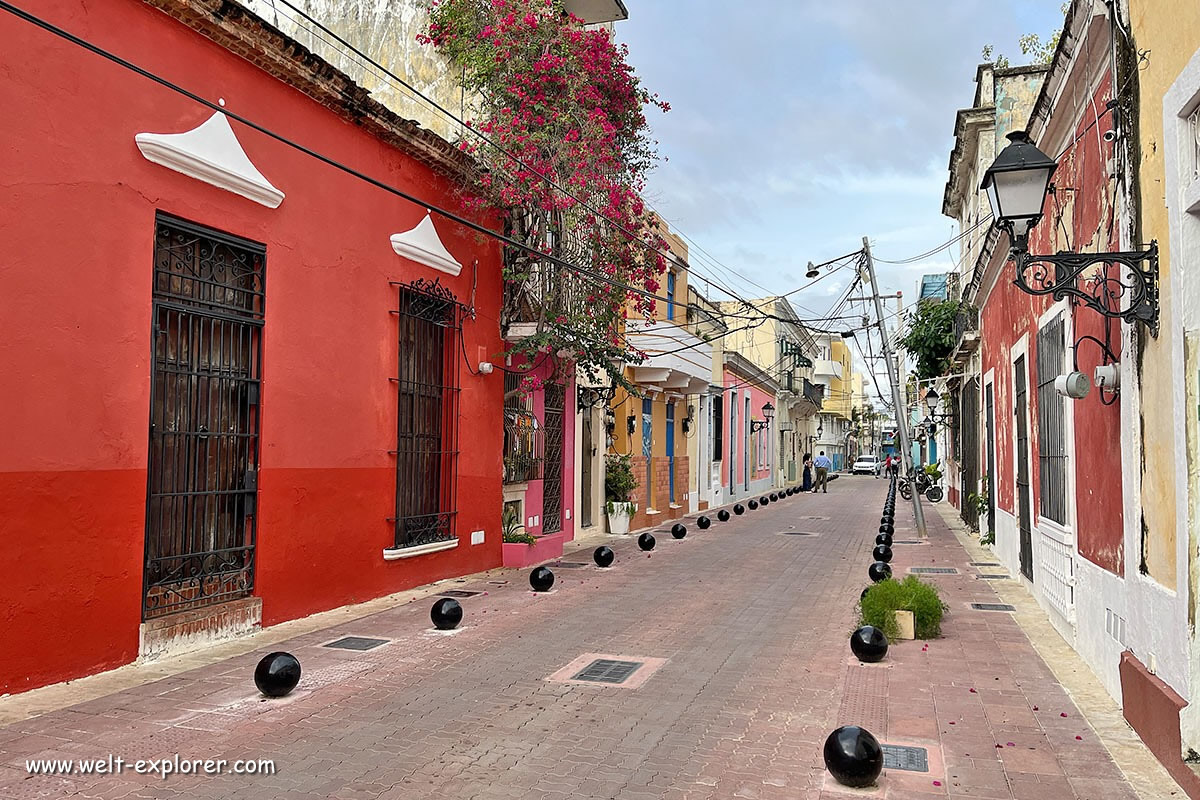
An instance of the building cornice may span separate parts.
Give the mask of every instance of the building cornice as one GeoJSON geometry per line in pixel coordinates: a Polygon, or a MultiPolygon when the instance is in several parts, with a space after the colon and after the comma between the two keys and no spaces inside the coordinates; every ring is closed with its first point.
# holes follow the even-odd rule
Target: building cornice
{"type": "Polygon", "coordinates": [[[348,121],[444,175],[460,177],[469,175],[477,168],[473,160],[445,139],[416,122],[401,117],[371,97],[369,91],[325,60],[257,15],[231,0],[142,0],[148,5],[164,13],[275,78],[301,92],[348,121]]]}

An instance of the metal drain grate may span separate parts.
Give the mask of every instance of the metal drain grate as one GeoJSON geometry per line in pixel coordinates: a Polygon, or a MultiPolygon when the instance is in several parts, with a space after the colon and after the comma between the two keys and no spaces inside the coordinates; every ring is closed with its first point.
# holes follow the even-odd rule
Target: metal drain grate
{"type": "Polygon", "coordinates": [[[999,603],[970,603],[971,609],[982,611],[1013,612],[1016,610],[1014,605],[999,603]]]}
{"type": "Polygon", "coordinates": [[[575,562],[559,562],[547,565],[553,568],[585,568],[589,566],[588,564],[575,562]]]}
{"type": "Polygon", "coordinates": [[[365,637],[351,636],[347,636],[330,643],[323,645],[324,647],[357,651],[365,651],[370,650],[388,643],[389,640],[365,637]]]}
{"type": "Polygon", "coordinates": [[[884,768],[888,769],[921,772],[929,772],[927,753],[925,748],[909,746],[882,744],[884,768]]]}
{"type": "Polygon", "coordinates": [[[974,561],[968,563],[970,566],[981,567],[999,567],[1003,565],[998,562],[974,561]]]}
{"type": "Polygon", "coordinates": [[[464,598],[477,596],[483,593],[480,591],[456,590],[446,590],[438,593],[438,596],[457,598],[464,598]]]}
{"type": "Polygon", "coordinates": [[[1010,578],[1010,576],[1006,574],[981,574],[976,576],[978,579],[985,580],[1006,580],[1010,578]]]}
{"type": "Polygon", "coordinates": [[[896,540],[892,542],[895,545],[899,544],[908,545],[919,545],[925,543],[921,540],[896,540]]]}
{"type": "Polygon", "coordinates": [[[597,659],[573,676],[571,680],[585,681],[609,684],[621,684],[631,677],[636,670],[642,666],[642,662],[634,661],[623,661],[607,659],[597,659]]]}
{"type": "Polygon", "coordinates": [[[782,531],[780,532],[782,535],[805,536],[818,536],[819,534],[814,532],[800,531],[782,531]]]}
{"type": "Polygon", "coordinates": [[[909,571],[914,574],[959,574],[957,568],[931,567],[912,567],[909,571]]]}

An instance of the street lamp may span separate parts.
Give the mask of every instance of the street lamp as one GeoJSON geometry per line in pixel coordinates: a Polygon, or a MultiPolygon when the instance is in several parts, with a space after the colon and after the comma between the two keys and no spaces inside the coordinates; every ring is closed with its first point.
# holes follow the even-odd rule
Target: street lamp
{"type": "Polygon", "coordinates": [[[1158,329],[1158,247],[1153,240],[1146,250],[1099,253],[1076,253],[1061,251],[1053,255],[1035,255],[1028,252],[1028,233],[1041,219],[1046,195],[1056,191],[1050,180],[1057,166],[1056,162],[1036,147],[1024,131],[1008,134],[1009,143],[985,173],[981,188],[986,192],[996,224],[1009,235],[1011,252],[1017,268],[1014,283],[1023,291],[1032,295],[1052,295],[1055,300],[1071,297],[1084,303],[1105,317],[1144,322],[1156,338],[1158,329]],[[1118,267],[1118,274],[1110,274],[1110,264],[1118,267]],[[1128,278],[1120,267],[1128,268],[1128,278]]]}
{"type": "Polygon", "coordinates": [[[751,420],[751,434],[757,431],[768,427],[774,416],[775,408],[769,401],[761,408],[764,419],[763,421],[751,420]]]}

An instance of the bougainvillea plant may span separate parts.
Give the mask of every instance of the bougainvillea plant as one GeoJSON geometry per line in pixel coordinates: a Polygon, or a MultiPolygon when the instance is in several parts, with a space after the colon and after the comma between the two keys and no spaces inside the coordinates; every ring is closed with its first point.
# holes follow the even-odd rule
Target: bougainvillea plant
{"type": "Polygon", "coordinates": [[[480,168],[464,200],[469,206],[499,211],[506,220],[506,233],[537,251],[534,255],[509,247],[504,258],[506,287],[502,324],[515,352],[524,354],[531,365],[549,352],[594,374],[606,373],[624,385],[617,365],[644,359],[623,337],[626,314],[649,317],[664,269],[666,244],[659,232],[659,223],[641,199],[647,173],[658,160],[646,117],[648,107],[668,111],[670,106],[644,90],[627,61],[627,47],[615,45],[606,29],[585,27],[580,19],[563,11],[561,0],[428,0],[429,25],[418,41],[435,48],[459,69],[470,107],[460,148],[472,154],[480,168]],[[570,269],[539,255],[550,254],[573,265],[570,269]]]}

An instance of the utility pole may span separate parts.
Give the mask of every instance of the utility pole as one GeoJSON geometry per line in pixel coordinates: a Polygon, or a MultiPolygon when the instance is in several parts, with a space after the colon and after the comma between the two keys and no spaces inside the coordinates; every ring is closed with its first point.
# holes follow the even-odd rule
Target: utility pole
{"type": "MultiPolygon", "coordinates": [[[[908,430],[909,421],[904,403],[896,364],[893,360],[890,340],[883,322],[884,318],[883,307],[878,288],[875,269],[868,238],[863,236],[864,253],[877,315],[877,323],[881,335],[884,359],[887,366],[891,386],[901,453],[901,464],[906,475],[912,470],[912,456],[908,430]]],[[[928,535],[919,493],[914,485],[911,492],[915,521],[919,535],[924,539],[928,535]]]]}

